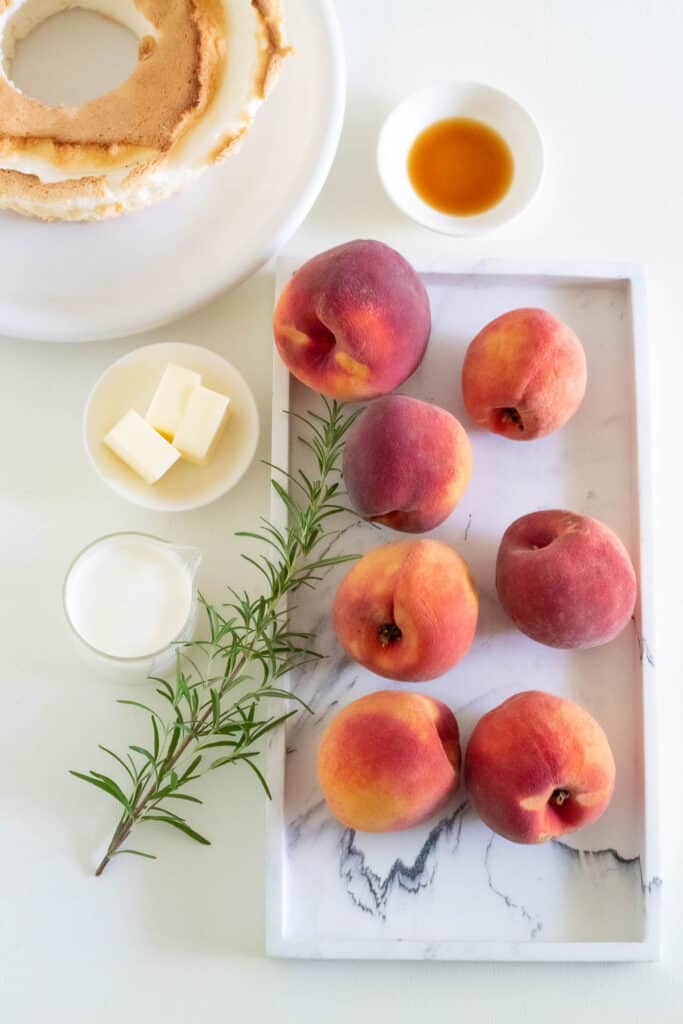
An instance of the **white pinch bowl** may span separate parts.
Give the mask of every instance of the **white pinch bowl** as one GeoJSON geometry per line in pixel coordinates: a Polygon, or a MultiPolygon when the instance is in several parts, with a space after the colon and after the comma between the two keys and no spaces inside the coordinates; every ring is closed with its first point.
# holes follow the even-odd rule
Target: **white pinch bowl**
{"type": "Polygon", "coordinates": [[[387,117],[379,135],[377,157],[379,176],[390,199],[411,219],[433,230],[451,235],[474,236],[496,228],[518,216],[528,205],[540,187],[544,165],[543,145],[540,133],[534,120],[525,108],[507,94],[486,84],[472,81],[456,81],[427,86],[405,98],[387,117]],[[466,216],[451,215],[434,209],[417,194],[409,179],[407,163],[410,149],[420,132],[434,122],[451,117],[467,117],[482,121],[497,131],[508,143],[514,159],[513,181],[502,200],[485,212],[466,216]]]}
{"type": "Polygon", "coordinates": [[[185,343],[165,342],[138,348],[111,365],[93,386],[84,411],[83,436],[86,452],[98,476],[114,491],[129,502],[150,510],[183,512],[202,507],[218,499],[237,484],[253,460],[259,438],[259,417],[254,397],[242,375],[222,356],[204,347],[185,343]],[[181,459],[155,485],[149,485],[103,444],[103,438],[128,410],[133,409],[144,416],[154,392],[168,363],[174,363],[201,374],[203,385],[229,396],[230,402],[228,420],[209,463],[200,467],[181,459]]]}

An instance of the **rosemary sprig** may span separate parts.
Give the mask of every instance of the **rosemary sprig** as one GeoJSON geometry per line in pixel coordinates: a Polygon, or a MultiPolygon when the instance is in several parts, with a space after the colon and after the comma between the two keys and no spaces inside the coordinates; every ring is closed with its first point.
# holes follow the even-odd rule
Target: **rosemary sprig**
{"type": "Polygon", "coordinates": [[[347,510],[340,503],[339,465],[345,435],[357,413],[346,413],[342,404],[325,401],[324,415],[313,412],[298,418],[307,429],[299,440],[312,452],[318,472],[312,480],[301,468],[293,475],[280,470],[286,483],[271,482],[287,512],[288,526],[281,528],[264,518],[257,530],[241,532],[238,536],[264,544],[267,553],[243,556],[265,578],[265,592],[255,597],[230,590],[230,600],[221,610],[201,598],[208,625],[209,639],[188,643],[178,649],[174,683],[157,677],[155,706],[134,700],[118,701],[149,714],[150,738],[146,746],[131,744],[122,756],[102,745],[100,749],[117,763],[119,781],[98,771],[70,773],[104,792],[121,806],[120,818],[96,874],[100,876],[113,856],[131,854],[154,859],[154,855],[125,845],[134,827],[146,822],[161,822],[202,844],[209,844],[170,803],[175,801],[202,803],[199,797],[185,789],[208,772],[227,765],[243,764],[252,771],[269,797],[269,786],[257,762],[260,740],[296,713],[296,709],[274,714],[272,701],[299,700],[277,682],[291,670],[318,656],[312,645],[312,635],[289,629],[284,598],[300,586],[314,587],[322,571],[357,556],[328,554],[339,532],[329,528],[333,519],[347,510]]]}

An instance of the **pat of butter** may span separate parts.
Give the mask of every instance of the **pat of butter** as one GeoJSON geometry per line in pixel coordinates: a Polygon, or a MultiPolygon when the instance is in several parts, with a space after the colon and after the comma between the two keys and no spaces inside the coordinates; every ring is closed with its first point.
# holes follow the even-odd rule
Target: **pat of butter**
{"type": "Polygon", "coordinates": [[[154,484],[171,468],[180,457],[180,453],[167,441],[136,411],[130,409],[104,438],[104,444],[149,484],[154,484]]]}
{"type": "Polygon", "coordinates": [[[177,429],[191,396],[201,383],[201,375],[173,364],[168,364],[153,397],[145,417],[146,421],[169,441],[173,441],[177,429]]]}
{"type": "Polygon", "coordinates": [[[230,400],[225,396],[200,385],[192,394],[174,438],[174,445],[185,459],[201,466],[208,462],[212,451],[223,430],[227,417],[230,400]]]}

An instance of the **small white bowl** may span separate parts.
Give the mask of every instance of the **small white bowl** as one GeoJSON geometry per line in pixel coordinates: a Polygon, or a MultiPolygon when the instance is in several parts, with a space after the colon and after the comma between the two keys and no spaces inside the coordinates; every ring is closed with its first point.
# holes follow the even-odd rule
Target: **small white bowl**
{"type": "Polygon", "coordinates": [[[257,407],[252,393],[241,374],[227,361],[211,350],[191,344],[169,342],[150,345],[132,351],[108,368],[92,389],[84,411],[83,435],[86,451],[97,474],[117,494],[136,505],[156,511],[186,511],[202,507],[216,500],[236,485],[253,460],[259,438],[259,423],[257,407]],[[128,410],[133,409],[144,415],[165,368],[171,362],[201,374],[203,384],[230,397],[230,410],[227,423],[210,462],[205,466],[196,466],[181,459],[155,485],[149,485],[104,445],[103,438],[128,410]]]}
{"type": "Polygon", "coordinates": [[[544,162],[542,140],[535,122],[529,113],[516,101],[504,93],[486,84],[470,81],[459,81],[431,85],[414,93],[401,102],[388,116],[380,132],[377,153],[378,171],[386,192],[397,207],[417,222],[433,230],[453,235],[474,236],[496,228],[520,214],[530,202],[541,184],[544,162]],[[408,155],[413,143],[422,130],[437,121],[451,117],[467,117],[482,121],[497,131],[507,142],[514,157],[514,171],[511,186],[501,201],[485,212],[469,216],[457,216],[440,212],[421,199],[410,182],[407,165],[408,155]]]}

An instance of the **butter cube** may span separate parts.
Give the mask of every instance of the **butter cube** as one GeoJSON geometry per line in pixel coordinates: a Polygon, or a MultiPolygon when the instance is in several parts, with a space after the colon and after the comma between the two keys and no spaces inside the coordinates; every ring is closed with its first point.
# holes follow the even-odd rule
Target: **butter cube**
{"type": "Polygon", "coordinates": [[[173,441],[177,429],[192,394],[201,383],[201,375],[173,364],[168,364],[153,397],[145,417],[146,421],[169,441],[173,441]]]}
{"type": "Polygon", "coordinates": [[[180,457],[180,453],[167,441],[136,411],[130,409],[104,438],[104,444],[149,484],[154,484],[171,468],[180,457]]]}
{"type": "Polygon", "coordinates": [[[223,395],[200,385],[192,394],[174,438],[174,445],[185,459],[199,465],[204,465],[209,461],[211,453],[221,434],[228,416],[229,399],[223,395]]]}

